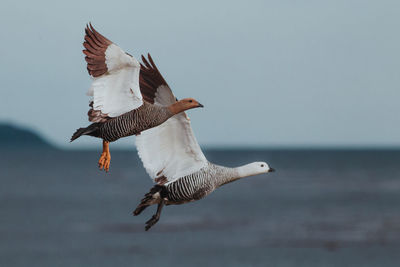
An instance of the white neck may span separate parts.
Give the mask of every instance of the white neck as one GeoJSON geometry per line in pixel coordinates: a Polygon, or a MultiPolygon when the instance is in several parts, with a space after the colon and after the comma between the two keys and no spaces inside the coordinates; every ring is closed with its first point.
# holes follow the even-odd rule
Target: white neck
{"type": "Polygon", "coordinates": [[[226,168],[227,170],[225,178],[224,176],[220,184],[220,186],[237,180],[243,178],[256,175],[260,173],[258,172],[257,172],[251,164],[247,164],[247,165],[240,166],[235,168],[226,168]]]}
{"type": "Polygon", "coordinates": [[[238,173],[238,177],[241,178],[247,177],[249,176],[253,176],[259,174],[258,170],[255,170],[253,165],[251,164],[248,164],[235,168],[236,169],[238,173]]]}

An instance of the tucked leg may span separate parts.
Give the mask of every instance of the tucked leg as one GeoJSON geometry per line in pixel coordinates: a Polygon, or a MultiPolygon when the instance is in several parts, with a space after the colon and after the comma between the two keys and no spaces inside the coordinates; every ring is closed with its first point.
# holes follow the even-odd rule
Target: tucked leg
{"type": "Polygon", "coordinates": [[[136,216],[138,215],[145,209],[149,206],[151,205],[151,201],[153,198],[153,196],[155,191],[153,188],[149,193],[145,194],[145,196],[141,201],[141,202],[137,207],[133,213],[134,216],[136,216]]]}
{"type": "Polygon", "coordinates": [[[103,140],[103,151],[100,158],[98,162],[98,165],[101,171],[103,168],[107,173],[109,170],[110,163],[111,159],[111,156],[109,150],[109,142],[103,140]]]}
{"type": "Polygon", "coordinates": [[[152,216],[152,218],[146,222],[146,225],[145,230],[148,231],[151,227],[157,223],[160,217],[161,211],[165,203],[163,198],[158,205],[156,214],[152,216]]]}
{"type": "Polygon", "coordinates": [[[146,193],[144,197],[133,213],[134,217],[140,214],[144,209],[152,205],[157,204],[159,203],[160,199],[166,197],[166,190],[164,186],[156,185],[152,187],[148,193],[146,193]]]}

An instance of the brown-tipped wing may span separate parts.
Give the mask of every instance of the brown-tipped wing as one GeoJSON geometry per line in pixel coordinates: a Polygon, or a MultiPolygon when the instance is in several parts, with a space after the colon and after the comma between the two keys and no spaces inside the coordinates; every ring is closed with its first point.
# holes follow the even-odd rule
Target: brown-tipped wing
{"type": "Polygon", "coordinates": [[[142,95],[145,101],[154,104],[154,103],[159,104],[164,106],[168,106],[176,102],[176,99],[167,83],[160,73],[153,60],[149,53],[148,55],[148,61],[142,54],[142,59],[143,63],[140,64],[141,66],[139,79],[140,89],[142,95]]]}
{"type": "Polygon", "coordinates": [[[88,113],[89,120],[93,122],[103,122],[110,118],[116,117],[139,107],[143,104],[142,95],[139,88],[139,79],[140,65],[138,61],[133,57],[124,52],[121,48],[99,33],[89,23],[85,30],[85,40],[83,45],[86,49],[82,51],[86,56],[87,68],[89,73],[93,78],[92,84],[87,94],[94,97],[91,104],[91,108],[88,113]]]}
{"type": "Polygon", "coordinates": [[[102,35],[95,30],[91,24],[88,24],[85,29],[85,38],[84,36],[85,41],[83,45],[86,49],[82,51],[86,55],[85,59],[87,63],[87,69],[90,75],[94,77],[100,76],[104,74],[108,71],[106,63],[106,57],[105,53],[108,47],[112,42],[102,35]]]}

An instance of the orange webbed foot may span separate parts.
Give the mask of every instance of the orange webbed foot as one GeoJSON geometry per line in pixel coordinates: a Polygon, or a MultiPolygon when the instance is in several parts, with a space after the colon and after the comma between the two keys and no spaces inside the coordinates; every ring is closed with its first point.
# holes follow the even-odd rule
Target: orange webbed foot
{"type": "Polygon", "coordinates": [[[104,169],[107,173],[109,170],[110,165],[111,157],[109,150],[109,142],[103,140],[103,151],[100,158],[98,162],[98,165],[100,170],[104,169]]]}
{"type": "Polygon", "coordinates": [[[103,152],[98,162],[99,169],[102,170],[104,169],[107,173],[109,170],[110,165],[111,157],[110,153],[104,152],[103,152]]]}

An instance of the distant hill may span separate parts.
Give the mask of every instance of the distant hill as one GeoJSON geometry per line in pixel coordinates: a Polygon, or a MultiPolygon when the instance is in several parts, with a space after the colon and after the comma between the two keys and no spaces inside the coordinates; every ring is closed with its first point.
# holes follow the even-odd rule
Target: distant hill
{"type": "Polygon", "coordinates": [[[31,130],[25,129],[6,123],[0,123],[0,150],[5,148],[9,149],[13,148],[20,149],[56,149],[43,138],[36,133],[31,130]]]}

